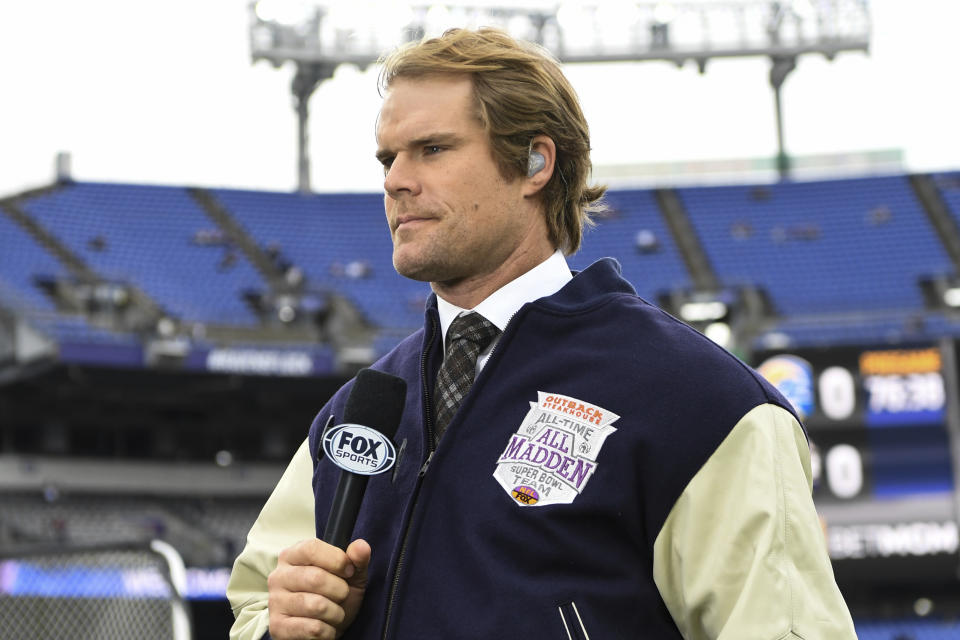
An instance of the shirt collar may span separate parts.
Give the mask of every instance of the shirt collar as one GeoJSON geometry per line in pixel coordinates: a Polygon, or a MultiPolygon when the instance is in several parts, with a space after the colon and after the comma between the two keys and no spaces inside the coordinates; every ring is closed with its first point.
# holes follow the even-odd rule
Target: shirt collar
{"type": "MultiPolygon", "coordinates": [[[[497,290],[472,309],[486,318],[502,332],[514,314],[526,303],[554,294],[573,278],[562,252],[558,250],[546,260],[497,290]]],[[[452,304],[437,295],[437,303],[444,344],[447,331],[450,325],[456,317],[467,310],[452,304]]]]}

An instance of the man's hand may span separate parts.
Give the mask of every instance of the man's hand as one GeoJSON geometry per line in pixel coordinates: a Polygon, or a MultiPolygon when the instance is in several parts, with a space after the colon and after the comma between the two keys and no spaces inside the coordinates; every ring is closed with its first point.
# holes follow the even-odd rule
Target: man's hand
{"type": "Polygon", "coordinates": [[[342,635],[357,615],[365,590],[371,550],[367,542],[359,539],[352,542],[345,551],[317,539],[308,539],[286,548],[279,554],[277,568],[268,575],[269,599],[268,603],[270,636],[276,640],[331,640],[342,635]]]}

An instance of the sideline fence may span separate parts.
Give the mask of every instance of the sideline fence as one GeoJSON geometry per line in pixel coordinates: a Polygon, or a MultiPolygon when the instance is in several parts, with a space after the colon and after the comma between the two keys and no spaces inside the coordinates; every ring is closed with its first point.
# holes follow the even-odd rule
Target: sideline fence
{"type": "Polygon", "coordinates": [[[0,618],[3,622],[3,637],[60,640],[87,637],[107,640],[136,638],[144,640],[191,640],[191,624],[184,597],[186,574],[183,562],[176,550],[166,542],[155,540],[148,543],[113,544],[54,547],[50,545],[0,549],[0,618]]]}

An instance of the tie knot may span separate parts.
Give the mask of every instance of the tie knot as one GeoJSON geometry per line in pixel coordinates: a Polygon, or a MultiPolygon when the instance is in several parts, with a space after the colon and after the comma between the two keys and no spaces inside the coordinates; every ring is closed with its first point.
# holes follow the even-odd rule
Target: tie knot
{"type": "Polygon", "coordinates": [[[474,343],[479,346],[481,352],[499,332],[498,328],[476,311],[456,317],[448,329],[447,336],[447,342],[448,348],[459,340],[464,339],[474,343]]]}

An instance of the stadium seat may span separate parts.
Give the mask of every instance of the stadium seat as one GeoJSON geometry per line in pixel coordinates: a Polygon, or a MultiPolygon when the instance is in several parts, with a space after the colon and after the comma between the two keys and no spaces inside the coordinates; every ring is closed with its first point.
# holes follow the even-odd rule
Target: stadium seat
{"type": "Polygon", "coordinates": [[[766,289],[778,312],[785,316],[821,313],[924,310],[924,303],[918,281],[921,277],[951,273],[954,268],[904,176],[896,176],[753,186],[729,186],[679,189],[679,194],[719,277],[727,284],[754,283],[766,289]]]}
{"type": "Polygon", "coordinates": [[[214,195],[264,248],[273,248],[281,259],[301,268],[311,283],[340,292],[353,302],[373,325],[412,329],[422,325],[424,303],[430,289],[426,284],[408,280],[397,275],[392,265],[391,243],[384,216],[382,197],[375,194],[321,194],[309,195],[231,190],[214,190],[214,195]]]}
{"type": "Polygon", "coordinates": [[[22,207],[105,279],[136,284],[169,314],[185,321],[247,325],[257,323],[256,317],[243,301],[243,291],[266,289],[264,280],[251,264],[235,253],[233,261],[224,261],[229,248],[208,246],[194,242],[195,235],[214,226],[184,188],[92,183],[75,183],[27,201],[22,207]]]}
{"type": "Polygon", "coordinates": [[[608,191],[607,200],[610,208],[609,212],[596,216],[597,226],[585,232],[581,250],[569,259],[571,268],[575,270],[584,268],[601,257],[615,257],[621,264],[624,277],[632,283],[640,296],[655,304],[658,294],[676,289],[688,289],[691,284],[690,278],[674,241],[663,219],[651,190],[608,191]],[[638,234],[643,234],[646,244],[638,244],[638,234]]]}

